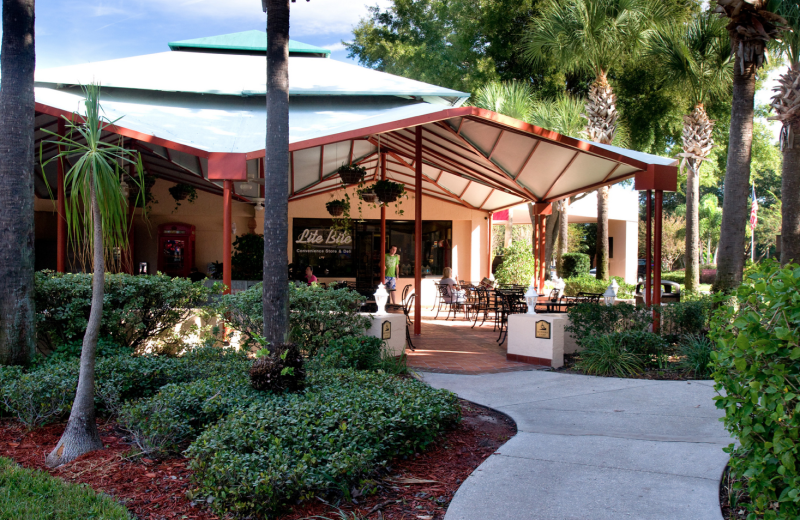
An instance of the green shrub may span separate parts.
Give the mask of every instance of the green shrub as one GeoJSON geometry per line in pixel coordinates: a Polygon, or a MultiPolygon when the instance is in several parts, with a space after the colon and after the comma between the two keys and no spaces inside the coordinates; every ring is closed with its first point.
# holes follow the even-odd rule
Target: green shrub
{"type": "Polygon", "coordinates": [[[658,334],[646,331],[626,331],[618,333],[614,333],[617,341],[628,351],[633,353],[639,357],[641,363],[645,365],[655,364],[662,368],[666,365],[667,358],[669,353],[667,342],[658,334]]]}
{"type": "MultiPolygon", "coordinates": [[[[305,376],[304,357],[299,347],[292,343],[272,345],[269,349],[265,348],[257,352],[257,358],[249,370],[250,385],[257,390],[280,393],[286,391],[293,392],[302,389],[305,382],[305,376]]],[[[261,343],[267,343],[261,339],[261,343]]]]}
{"type": "Polygon", "coordinates": [[[375,370],[381,366],[384,343],[380,338],[368,336],[360,336],[358,337],[347,337],[331,341],[327,348],[320,355],[320,363],[323,367],[332,368],[351,368],[359,370],[375,370]]]}
{"type": "Polygon", "coordinates": [[[674,282],[680,284],[685,284],[685,271],[677,271],[673,272],[661,272],[661,281],[669,281],[674,282]]]}
{"type": "Polygon", "coordinates": [[[652,323],[652,313],[643,307],[639,307],[625,303],[608,306],[588,303],[590,304],[579,304],[569,309],[570,324],[566,326],[565,330],[573,335],[579,345],[584,346],[585,341],[589,338],[618,332],[633,331],[645,332],[652,323]]]}
{"type": "Polygon", "coordinates": [[[456,396],[448,391],[434,389],[416,379],[402,379],[370,372],[347,370],[333,370],[314,374],[305,393],[291,394],[257,403],[246,409],[239,409],[202,433],[186,452],[194,469],[199,496],[214,498],[212,505],[220,512],[263,517],[273,513],[284,505],[336,490],[347,491],[365,475],[395,456],[415,453],[433,441],[442,428],[454,425],[460,413],[456,396]]]}
{"type": "Polygon", "coordinates": [[[232,374],[187,383],[166,385],[153,397],[130,402],[122,406],[119,419],[120,425],[128,431],[133,441],[143,454],[160,455],[178,451],[197,436],[204,428],[238,407],[246,406],[260,398],[263,399],[264,394],[249,387],[246,374],[232,374]]]}
{"type": "MultiPolygon", "coordinates": [[[[193,283],[183,278],[173,278],[160,274],[152,276],[133,276],[125,274],[107,274],[105,278],[105,291],[103,313],[100,335],[118,345],[132,349],[140,348],[149,341],[187,318],[192,309],[206,303],[212,291],[204,286],[202,282],[193,283]]],[[[42,271],[35,274],[35,297],[38,339],[45,350],[54,350],[58,346],[82,339],[86,328],[91,305],[91,274],[65,274],[42,271]]]]}
{"type": "Polygon", "coordinates": [[[45,519],[52,520],[96,519],[111,520],[128,520],[132,518],[124,506],[116,502],[106,494],[96,492],[86,485],[68,483],[44,472],[22,468],[9,459],[0,457],[0,519],[5,520],[45,519]]]}
{"type": "MultiPolygon", "coordinates": [[[[43,356],[37,355],[33,364],[47,363],[57,361],[66,361],[80,359],[83,343],[82,339],[74,339],[63,344],[55,346],[55,348],[49,355],[43,356]]],[[[96,347],[96,359],[121,355],[129,355],[133,354],[133,349],[119,345],[111,339],[106,337],[100,337],[96,347]]]]}
{"type": "MultiPolygon", "coordinates": [[[[588,274],[578,276],[564,279],[565,285],[564,293],[568,296],[577,296],[579,292],[593,293],[597,294],[604,293],[611,284],[611,281],[598,280],[595,276],[588,274]]],[[[627,283],[620,277],[612,277],[612,280],[616,280],[619,286],[616,298],[627,299],[633,298],[635,287],[627,283]]]]}
{"type": "Polygon", "coordinates": [[[512,244],[504,250],[504,255],[502,264],[498,267],[495,273],[495,278],[498,284],[515,284],[529,286],[536,273],[536,260],[533,255],[530,243],[522,240],[512,242],[512,244]]]}
{"type": "Polygon", "coordinates": [[[733,299],[720,307],[712,319],[710,335],[719,350],[713,353],[715,389],[721,394],[715,397],[717,407],[725,411],[724,421],[727,428],[738,440],[738,445],[732,444],[725,450],[732,454],[729,464],[734,478],[745,481],[752,504],[747,506],[753,518],[796,518],[800,513],[800,399],[800,269],[796,263],[782,268],[772,261],[766,261],[738,288],[733,299]]]}
{"type": "Polygon", "coordinates": [[[10,374],[5,371],[0,390],[0,399],[6,412],[14,416],[28,428],[32,429],[57,420],[65,416],[70,411],[77,387],[78,362],[73,361],[48,364],[46,370],[39,370],[35,372],[23,373],[18,372],[10,374]]]}
{"type": "MultiPolygon", "coordinates": [[[[361,336],[370,324],[369,317],[358,315],[365,298],[351,289],[325,289],[319,286],[296,286],[292,284],[289,288],[289,310],[290,341],[299,345],[305,350],[308,357],[314,357],[320,349],[324,350],[331,341],[348,336],[361,336]]],[[[222,296],[214,309],[216,314],[231,327],[243,334],[246,346],[258,346],[255,336],[263,332],[262,284],[257,284],[247,290],[234,295],[222,296]]]]}
{"type": "Polygon", "coordinates": [[[589,273],[591,264],[589,256],[583,253],[569,253],[562,255],[561,268],[559,275],[562,279],[577,277],[589,273]]]}
{"type": "Polygon", "coordinates": [[[264,238],[262,234],[250,233],[245,233],[236,237],[232,245],[233,251],[231,258],[232,279],[241,280],[263,280],[263,274],[264,238]]]}
{"type": "Polygon", "coordinates": [[[580,358],[575,367],[589,375],[625,377],[639,373],[642,369],[642,362],[640,356],[626,348],[620,332],[584,338],[584,347],[580,352],[580,358]]]}
{"type": "Polygon", "coordinates": [[[684,369],[692,372],[698,378],[705,378],[711,373],[711,354],[714,349],[713,343],[705,336],[697,334],[689,334],[682,337],[679,344],[678,352],[681,357],[680,366],[684,369]]]}
{"type": "Polygon", "coordinates": [[[661,313],[661,334],[674,342],[678,342],[681,336],[695,334],[705,335],[708,331],[709,322],[713,309],[713,296],[701,296],[694,299],[690,296],[682,294],[682,301],[668,304],[663,306],[659,309],[661,313]]]}

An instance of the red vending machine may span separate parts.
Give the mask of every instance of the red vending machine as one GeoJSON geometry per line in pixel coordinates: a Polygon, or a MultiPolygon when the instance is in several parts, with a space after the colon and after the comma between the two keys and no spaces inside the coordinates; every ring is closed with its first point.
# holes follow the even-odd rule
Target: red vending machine
{"type": "Polygon", "coordinates": [[[181,223],[161,224],[158,229],[158,271],[173,277],[188,277],[194,264],[195,248],[195,226],[181,223]]]}

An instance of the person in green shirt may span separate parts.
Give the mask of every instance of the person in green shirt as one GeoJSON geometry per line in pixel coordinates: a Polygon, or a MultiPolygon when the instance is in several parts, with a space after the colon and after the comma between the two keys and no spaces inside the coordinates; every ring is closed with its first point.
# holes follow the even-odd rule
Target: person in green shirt
{"type": "Polygon", "coordinates": [[[392,305],[395,305],[395,294],[397,273],[399,265],[400,257],[397,253],[397,246],[392,246],[386,256],[385,254],[385,271],[384,275],[385,281],[384,283],[390,294],[392,305]]]}

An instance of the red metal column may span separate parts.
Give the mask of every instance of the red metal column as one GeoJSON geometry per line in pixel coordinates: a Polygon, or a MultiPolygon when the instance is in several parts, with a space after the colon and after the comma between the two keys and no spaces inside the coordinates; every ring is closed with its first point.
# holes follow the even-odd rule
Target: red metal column
{"type": "Polygon", "coordinates": [[[223,282],[225,286],[225,294],[230,294],[231,290],[232,268],[231,269],[232,246],[232,204],[233,180],[224,180],[223,203],[223,282]]]}
{"type": "MultiPolygon", "coordinates": [[[[384,204],[381,204],[380,212],[381,218],[380,231],[381,235],[380,242],[381,246],[380,257],[380,279],[382,284],[385,283],[385,273],[386,269],[385,262],[385,256],[387,252],[386,245],[386,209],[384,204]]],[[[380,153],[381,175],[381,181],[386,179],[386,153],[380,153]]]]}
{"type": "Polygon", "coordinates": [[[490,278],[492,273],[492,269],[493,253],[492,255],[493,247],[493,213],[490,213],[488,219],[488,265],[486,277],[490,278]]]}
{"type": "MultiPolygon", "coordinates": [[[[57,272],[64,273],[66,269],[67,245],[67,237],[65,201],[64,170],[63,159],[57,160],[57,272]]],[[[65,123],[63,119],[58,119],[57,133],[61,137],[65,136],[65,123]]],[[[62,152],[62,147],[58,146],[58,152],[62,152]]]]}
{"type": "Polygon", "coordinates": [[[421,326],[422,310],[421,306],[422,300],[421,274],[422,260],[422,242],[421,238],[422,232],[422,126],[416,126],[415,131],[415,234],[415,260],[414,264],[415,274],[415,304],[414,335],[421,335],[421,326]]]}
{"type": "Polygon", "coordinates": [[[645,259],[646,263],[645,272],[644,299],[646,307],[652,305],[651,298],[651,292],[652,284],[651,273],[652,269],[651,262],[652,257],[651,252],[652,238],[651,234],[652,226],[652,222],[651,218],[652,212],[652,194],[651,190],[647,190],[646,195],[646,246],[645,259]]]}
{"type": "Polygon", "coordinates": [[[539,231],[539,292],[543,294],[544,290],[545,273],[546,271],[545,267],[546,258],[545,254],[546,242],[546,216],[540,216],[539,219],[540,226],[539,231]]]}
{"type": "Polygon", "coordinates": [[[654,248],[653,305],[659,309],[654,312],[653,331],[657,332],[660,328],[661,285],[661,273],[662,225],[663,190],[655,190],[654,241],[654,248]]]}

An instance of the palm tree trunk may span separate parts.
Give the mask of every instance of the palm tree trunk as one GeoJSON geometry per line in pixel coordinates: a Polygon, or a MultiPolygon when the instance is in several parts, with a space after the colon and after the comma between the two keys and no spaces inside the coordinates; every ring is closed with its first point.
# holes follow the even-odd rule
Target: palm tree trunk
{"type": "Polygon", "coordinates": [[[596,266],[596,279],[608,281],[609,277],[609,224],[608,220],[609,206],[609,187],[605,186],[597,189],[597,199],[598,203],[597,212],[597,229],[596,252],[597,261],[596,266]]]}
{"type": "Polygon", "coordinates": [[[745,234],[748,211],[747,203],[749,191],[755,86],[755,73],[754,66],[748,66],[744,72],[739,64],[734,68],[733,95],[726,173],[724,184],[723,214],[718,247],[718,258],[716,279],[713,287],[713,291],[729,291],[740,284],[743,276],[745,247],[745,234]]]}
{"type": "Polygon", "coordinates": [[[288,262],[286,254],[288,239],[289,143],[289,90],[288,67],[289,22],[290,8],[289,0],[268,0],[267,5],[267,116],[265,173],[264,263],[263,268],[263,305],[264,337],[272,345],[286,343],[288,331],[288,262]]]}
{"type": "Polygon", "coordinates": [[[505,226],[504,243],[504,247],[510,247],[513,241],[513,208],[509,208],[508,213],[507,221],[505,226]]]}
{"type": "Polygon", "coordinates": [[[560,201],[559,208],[559,233],[557,257],[557,271],[561,277],[562,261],[562,256],[568,253],[569,231],[569,197],[560,201]]]}
{"type": "Polygon", "coordinates": [[[3,34],[0,57],[0,295],[0,365],[27,365],[34,354],[35,344],[34,288],[34,125],[35,110],[34,87],[35,51],[34,36],[34,0],[3,0],[2,7],[3,34]]]}
{"type": "Polygon", "coordinates": [[[545,249],[545,259],[546,269],[545,278],[550,280],[550,267],[553,262],[553,258],[559,236],[560,226],[560,214],[558,211],[554,211],[546,220],[545,249]]]}
{"type": "Polygon", "coordinates": [[[103,448],[96,425],[94,404],[95,386],[95,354],[102,319],[104,290],[104,273],[105,273],[102,217],[92,178],[91,197],[93,228],[93,269],[91,310],[82,346],[78,385],[67,426],[55,448],[46,458],[45,462],[50,467],[56,467],[65,464],[86,453],[103,448]]]}
{"type": "MultiPolygon", "coordinates": [[[[784,265],[791,261],[800,263],[800,142],[794,143],[794,139],[789,139],[783,149],[782,178],[782,199],[781,256],[781,264],[784,265]]],[[[800,132],[800,123],[792,123],[789,131],[791,136],[797,136],[800,132]]]]}
{"type": "Polygon", "coordinates": [[[685,281],[686,291],[691,292],[697,292],[699,289],[699,277],[700,273],[699,258],[699,247],[700,243],[699,232],[699,175],[695,168],[699,168],[699,164],[692,160],[687,172],[686,195],[686,210],[685,281]]]}

